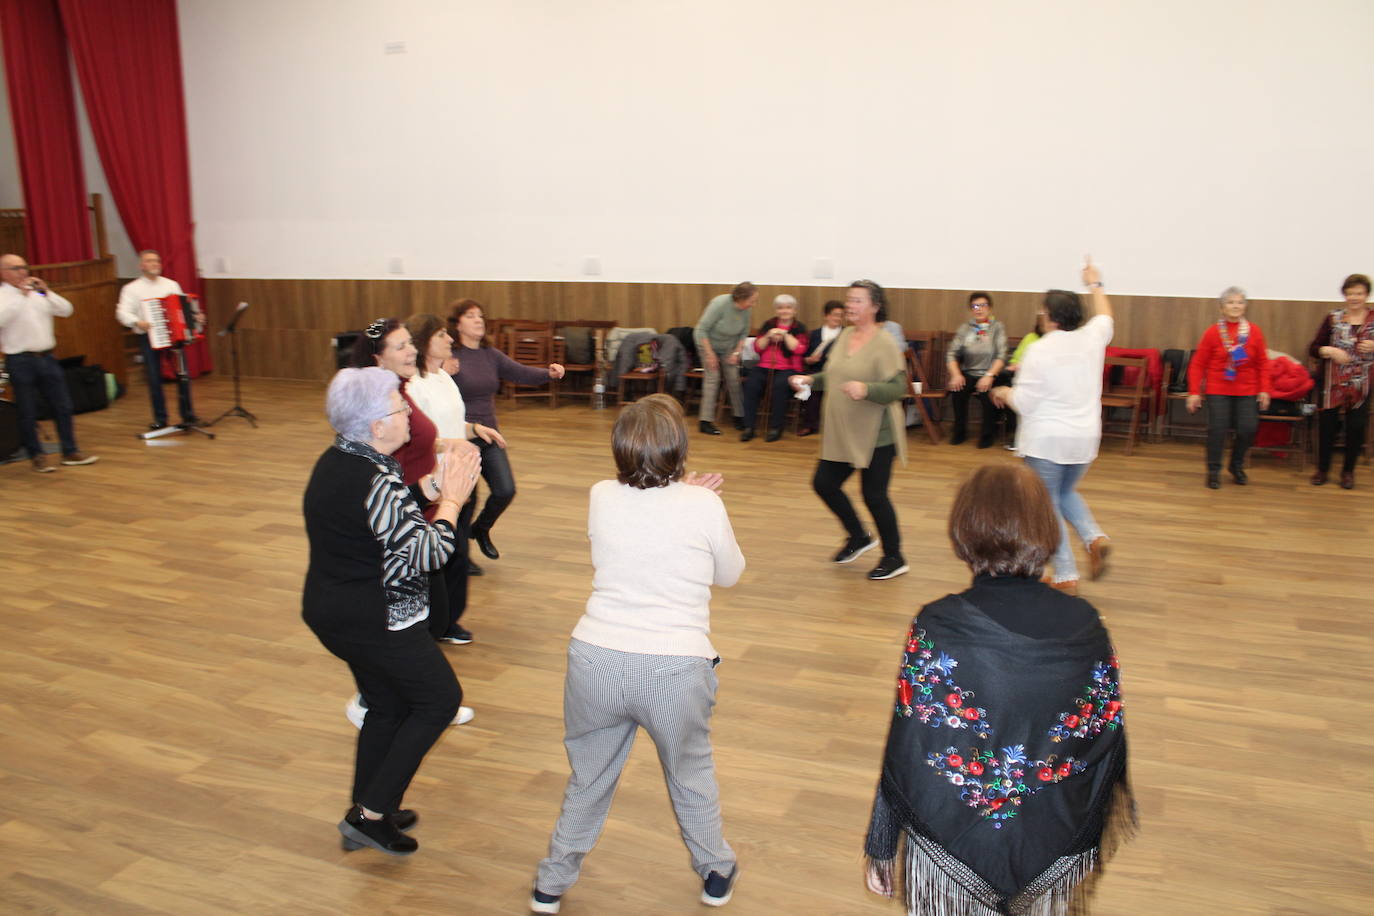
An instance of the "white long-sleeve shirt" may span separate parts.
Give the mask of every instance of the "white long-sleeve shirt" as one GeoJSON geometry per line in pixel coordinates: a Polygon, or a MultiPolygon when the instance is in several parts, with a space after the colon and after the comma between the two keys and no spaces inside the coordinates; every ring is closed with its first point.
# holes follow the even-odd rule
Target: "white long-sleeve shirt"
{"type": "Polygon", "coordinates": [[[149,299],[160,299],[170,295],[181,295],[183,291],[178,282],[161,276],[151,281],[141,276],[122,287],[116,309],[116,319],[123,325],[136,333],[144,334],[148,332],[139,330],[136,326],[142,318],[140,302],[149,299]]]}
{"type": "Polygon", "coordinates": [[[75,309],[67,299],[50,290],[46,295],[36,292],[22,290],[10,283],[0,283],[0,346],[6,354],[51,351],[56,344],[53,326],[53,317],[69,317],[75,309]]]}
{"type": "Polygon", "coordinates": [[[423,376],[418,374],[407,381],[406,392],[415,404],[435,425],[438,437],[444,439],[466,439],[466,408],[461,392],[453,378],[443,371],[430,372],[423,376]]]}
{"type": "Polygon", "coordinates": [[[584,642],[614,650],[655,655],[682,655],[712,658],[718,656],[709,639],[711,586],[734,586],[745,568],[745,559],[735,539],[725,506],[718,495],[703,487],[676,482],[662,488],[638,489],[611,479],[591,487],[588,526],[594,570],[593,591],[571,636],[584,642]]]}

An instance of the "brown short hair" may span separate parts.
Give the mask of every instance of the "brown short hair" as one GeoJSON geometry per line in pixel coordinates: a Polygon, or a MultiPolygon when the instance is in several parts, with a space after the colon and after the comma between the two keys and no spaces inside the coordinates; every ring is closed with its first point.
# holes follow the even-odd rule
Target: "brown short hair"
{"type": "Polygon", "coordinates": [[[736,302],[742,302],[748,300],[758,292],[758,287],[750,281],[744,281],[735,286],[731,293],[732,300],[736,302]]]}
{"type": "MultiPolygon", "coordinates": [[[[479,302],[470,298],[462,298],[451,303],[448,324],[449,328],[455,339],[455,343],[461,343],[457,330],[458,320],[466,313],[474,308],[482,312],[485,318],[485,307],[479,302]]],[[[490,346],[489,336],[485,334],[479,343],[480,348],[485,348],[490,346]]]]}
{"type": "Polygon", "coordinates": [[[1357,273],[1349,276],[1344,280],[1341,289],[1342,295],[1354,286],[1363,286],[1367,295],[1371,290],[1371,283],[1370,278],[1366,275],[1357,273]]]}
{"type": "Polygon", "coordinates": [[[426,374],[426,367],[428,347],[433,336],[440,331],[446,329],[444,321],[432,313],[420,313],[408,317],[405,321],[405,325],[411,334],[417,353],[416,366],[418,375],[422,377],[426,374]]]}
{"type": "Polygon", "coordinates": [[[612,436],[612,449],[617,467],[617,481],[641,489],[663,487],[683,477],[688,446],[688,436],[682,407],[675,398],[665,394],[652,394],[624,408],[615,423],[612,436]]]}
{"type": "Polygon", "coordinates": [[[948,531],[956,555],[967,564],[975,574],[1030,577],[1039,576],[1058,544],[1062,530],[1048,492],[1039,477],[1022,464],[999,464],[979,467],[958,490],[949,518],[948,531]]]}

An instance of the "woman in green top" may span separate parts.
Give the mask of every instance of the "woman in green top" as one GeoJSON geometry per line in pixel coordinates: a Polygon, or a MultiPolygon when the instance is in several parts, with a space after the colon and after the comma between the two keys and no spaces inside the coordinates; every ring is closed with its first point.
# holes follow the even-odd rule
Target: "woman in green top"
{"type": "MultiPolygon", "coordinates": [[[[1029,346],[1038,340],[1044,332],[1044,311],[1038,311],[1036,317],[1033,330],[1023,337],[1014,351],[1002,373],[995,384],[1010,386],[1014,384],[1015,374],[1029,346]]],[[[1015,440],[1017,416],[1014,410],[1004,410],[1006,443],[1005,449],[1015,451],[1015,440]]]]}
{"type": "Polygon", "coordinates": [[[909,570],[902,554],[896,513],[887,492],[894,458],[906,459],[904,419],[900,407],[905,385],[903,358],[894,340],[881,329],[887,317],[885,290],[869,279],[852,282],[844,299],[848,326],[832,344],[824,371],[815,374],[791,376],[794,389],[831,390],[822,407],[822,451],[812,485],[819,496],[840,521],[849,537],[833,560],[846,565],[879,543],[865,530],[842,486],[855,469],[860,469],[862,496],[881,538],[883,558],[867,577],[876,580],[893,578],[909,570]]]}

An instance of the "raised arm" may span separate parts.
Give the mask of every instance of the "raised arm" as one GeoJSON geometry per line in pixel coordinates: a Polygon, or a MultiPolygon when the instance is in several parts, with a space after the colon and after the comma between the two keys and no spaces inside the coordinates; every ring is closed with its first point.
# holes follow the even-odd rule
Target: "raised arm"
{"type": "Polygon", "coordinates": [[[1090,288],[1094,316],[1102,315],[1115,319],[1112,305],[1104,290],[1100,269],[1088,257],[1082,270],[1082,278],[1084,285],[1090,288]]]}

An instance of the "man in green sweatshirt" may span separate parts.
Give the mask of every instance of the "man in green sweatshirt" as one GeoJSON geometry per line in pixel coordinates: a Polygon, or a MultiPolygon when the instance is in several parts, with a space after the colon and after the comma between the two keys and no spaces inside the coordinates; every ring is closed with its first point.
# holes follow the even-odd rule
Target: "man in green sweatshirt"
{"type": "Polygon", "coordinates": [[[704,372],[701,394],[699,425],[701,432],[711,435],[720,435],[721,431],[715,424],[716,406],[721,378],[723,373],[737,429],[744,425],[740,370],[741,350],[750,329],[751,309],[758,299],[758,288],[748,281],[738,284],[730,293],[713,297],[694,328],[694,339],[704,372]]]}

